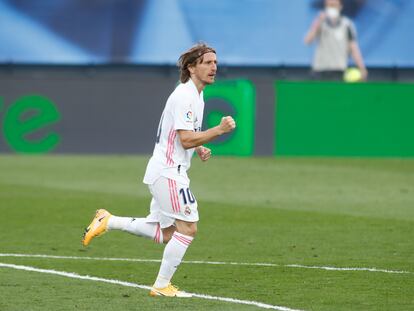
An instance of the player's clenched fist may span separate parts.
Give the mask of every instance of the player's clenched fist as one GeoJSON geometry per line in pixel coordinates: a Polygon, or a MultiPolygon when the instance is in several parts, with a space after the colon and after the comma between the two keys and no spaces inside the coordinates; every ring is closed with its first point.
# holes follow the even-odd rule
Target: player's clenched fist
{"type": "Polygon", "coordinates": [[[200,146],[196,148],[196,151],[200,158],[203,162],[207,161],[211,156],[211,149],[208,148],[203,146],[200,146]]]}
{"type": "Polygon", "coordinates": [[[235,129],[236,125],[235,121],[234,120],[231,116],[225,116],[227,117],[223,117],[220,123],[219,128],[223,131],[221,132],[226,133],[230,132],[235,129]]]}

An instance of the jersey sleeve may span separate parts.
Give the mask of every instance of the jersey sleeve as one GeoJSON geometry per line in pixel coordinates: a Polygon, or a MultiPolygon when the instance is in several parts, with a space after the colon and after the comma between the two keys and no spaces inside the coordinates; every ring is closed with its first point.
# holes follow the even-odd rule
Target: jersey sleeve
{"type": "Polygon", "coordinates": [[[174,129],[177,130],[189,130],[193,131],[194,129],[194,112],[192,108],[191,100],[186,98],[182,98],[174,102],[173,112],[174,124],[174,129]]]}
{"type": "Polygon", "coordinates": [[[356,28],[353,22],[351,21],[350,20],[347,26],[347,30],[348,40],[351,41],[356,41],[357,39],[357,35],[356,28]]]}

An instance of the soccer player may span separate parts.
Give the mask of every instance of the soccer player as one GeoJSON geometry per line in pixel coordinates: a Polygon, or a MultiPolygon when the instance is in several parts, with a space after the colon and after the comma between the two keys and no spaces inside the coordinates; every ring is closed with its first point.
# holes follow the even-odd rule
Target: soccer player
{"type": "Polygon", "coordinates": [[[197,230],[197,223],[199,219],[196,200],[190,189],[190,181],[187,175],[193,153],[196,152],[202,161],[207,161],[211,156],[211,150],[202,145],[222,135],[235,129],[236,125],[232,117],[228,116],[222,118],[220,124],[205,131],[201,131],[204,110],[203,89],[214,82],[217,69],[217,62],[215,49],[201,43],[194,46],[180,56],[178,63],[180,70],[180,83],[168,98],[159,123],[153,155],[149,161],[143,181],[147,184],[153,197],[150,206],[150,214],[145,218],[117,217],[102,209],[98,210],[90,225],[86,228],[82,241],[83,245],[87,246],[93,238],[101,235],[109,230],[122,230],[140,236],[152,239],[157,243],[166,243],[159,272],[155,282],[150,292],[151,296],[190,297],[188,293],[181,291],[171,284],[171,280],[185,253],[195,237],[197,230]]]}

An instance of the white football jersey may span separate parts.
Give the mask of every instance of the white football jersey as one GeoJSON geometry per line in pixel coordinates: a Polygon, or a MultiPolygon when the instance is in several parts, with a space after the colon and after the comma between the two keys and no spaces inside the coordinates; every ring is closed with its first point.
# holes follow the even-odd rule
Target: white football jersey
{"type": "Polygon", "coordinates": [[[143,182],[146,184],[152,184],[161,176],[176,180],[182,183],[189,184],[189,180],[186,171],[190,168],[192,155],[193,157],[194,148],[188,149],[184,149],[178,136],[177,130],[182,130],[201,131],[204,107],[203,92],[199,94],[194,82],[190,79],[185,83],[179,84],[169,97],[161,117],[157,133],[155,146],[153,154],[147,166],[143,182]]]}

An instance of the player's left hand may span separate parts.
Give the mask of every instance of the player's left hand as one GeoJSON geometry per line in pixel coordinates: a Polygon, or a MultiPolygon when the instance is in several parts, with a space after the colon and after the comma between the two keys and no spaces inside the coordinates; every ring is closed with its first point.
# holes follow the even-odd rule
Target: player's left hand
{"type": "Polygon", "coordinates": [[[207,161],[211,156],[211,149],[208,148],[203,146],[198,146],[200,147],[196,148],[196,151],[198,155],[203,162],[207,161]]]}

